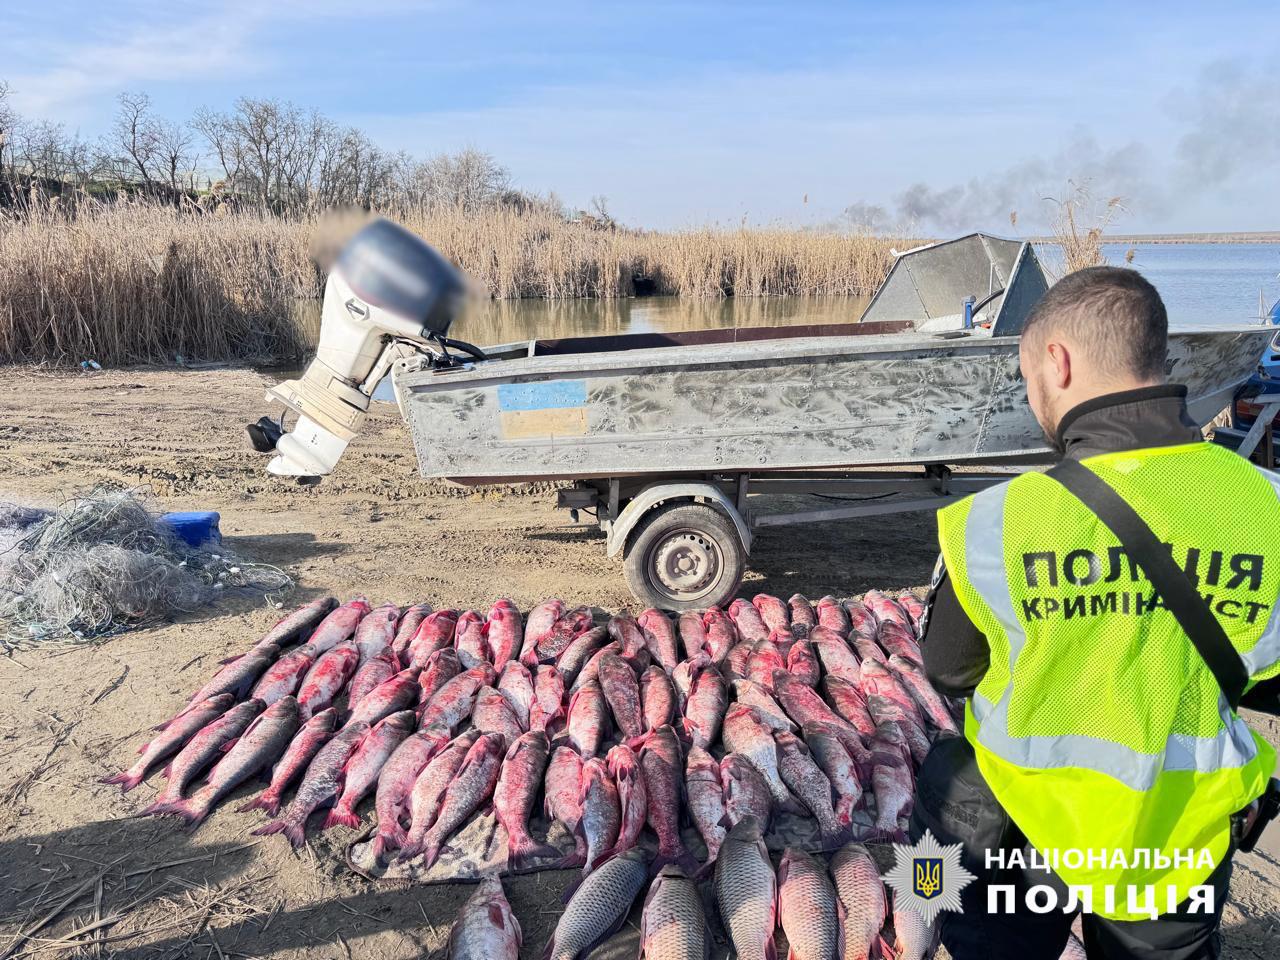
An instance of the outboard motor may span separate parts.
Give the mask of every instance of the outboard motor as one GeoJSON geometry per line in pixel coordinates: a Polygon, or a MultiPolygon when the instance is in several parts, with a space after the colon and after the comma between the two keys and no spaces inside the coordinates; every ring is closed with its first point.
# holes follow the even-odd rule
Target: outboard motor
{"type": "MultiPolygon", "coordinates": [[[[267,400],[278,400],[299,416],[294,429],[275,438],[276,454],[267,469],[277,475],[313,478],[329,474],[362,425],[374,390],[396,360],[421,352],[425,343],[435,341],[447,357],[445,335],[462,306],[466,288],[462,275],[433,248],[404,228],[380,218],[361,229],[342,250],[326,282],[317,353],[300,379],[285,381],[267,391],[267,400]]],[[[249,430],[258,445],[262,426],[261,420],[249,430]]]]}

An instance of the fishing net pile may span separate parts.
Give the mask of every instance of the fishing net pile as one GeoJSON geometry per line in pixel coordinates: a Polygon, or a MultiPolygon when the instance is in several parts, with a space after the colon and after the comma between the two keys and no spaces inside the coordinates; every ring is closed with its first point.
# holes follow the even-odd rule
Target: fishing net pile
{"type": "Polygon", "coordinates": [[[243,561],[215,542],[195,547],[179,538],[137,490],[97,488],[51,509],[0,503],[0,645],[10,649],[46,642],[78,642],[196,611],[230,591],[249,590],[269,594],[291,587],[291,579],[275,567],[243,561]]]}

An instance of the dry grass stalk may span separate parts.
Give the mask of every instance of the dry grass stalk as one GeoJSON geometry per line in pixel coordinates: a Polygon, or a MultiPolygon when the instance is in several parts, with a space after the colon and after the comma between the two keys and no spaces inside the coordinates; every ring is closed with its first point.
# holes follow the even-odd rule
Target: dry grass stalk
{"type": "MultiPolygon", "coordinates": [[[[297,314],[322,293],[323,275],[308,256],[320,223],[313,219],[288,220],[245,212],[210,214],[145,202],[88,203],[71,213],[39,202],[22,218],[0,217],[0,362],[27,360],[77,363],[89,358],[105,363],[281,359],[301,356],[306,347],[297,314]]],[[[498,299],[618,298],[633,295],[635,277],[645,277],[655,293],[694,297],[870,294],[892,263],[891,247],[912,244],[906,239],[782,229],[704,229],[659,233],[605,229],[562,220],[548,212],[498,207],[472,214],[451,210],[410,210],[392,215],[433,244],[471,276],[488,296],[498,299]]]]}
{"type": "Polygon", "coordinates": [[[1112,197],[1100,204],[1094,200],[1086,185],[1070,182],[1070,192],[1064,199],[1050,198],[1057,206],[1058,210],[1053,226],[1053,237],[1062,249],[1065,274],[1089,267],[1105,265],[1108,261],[1102,249],[1104,233],[1114,220],[1125,211],[1123,197],[1112,197]]]}

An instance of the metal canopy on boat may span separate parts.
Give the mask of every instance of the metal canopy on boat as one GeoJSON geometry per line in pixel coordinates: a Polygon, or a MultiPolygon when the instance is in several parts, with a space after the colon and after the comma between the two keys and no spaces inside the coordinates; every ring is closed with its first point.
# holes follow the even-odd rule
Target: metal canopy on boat
{"type": "Polygon", "coordinates": [[[973,324],[989,327],[992,336],[1017,336],[1029,311],[1049,287],[1033,247],[1027,242],[1000,238],[978,233],[921,247],[899,254],[887,277],[862,315],[862,322],[910,320],[922,331],[962,327],[965,300],[973,298],[973,324]]]}

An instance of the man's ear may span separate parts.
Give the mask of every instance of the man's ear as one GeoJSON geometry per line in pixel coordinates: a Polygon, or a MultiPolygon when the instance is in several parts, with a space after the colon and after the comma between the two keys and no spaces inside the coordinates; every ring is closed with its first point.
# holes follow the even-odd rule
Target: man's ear
{"type": "Polygon", "coordinates": [[[1072,376],[1071,359],[1070,353],[1066,345],[1057,341],[1048,343],[1046,351],[1047,357],[1045,374],[1048,380],[1059,390],[1064,390],[1070,386],[1072,376]]]}

